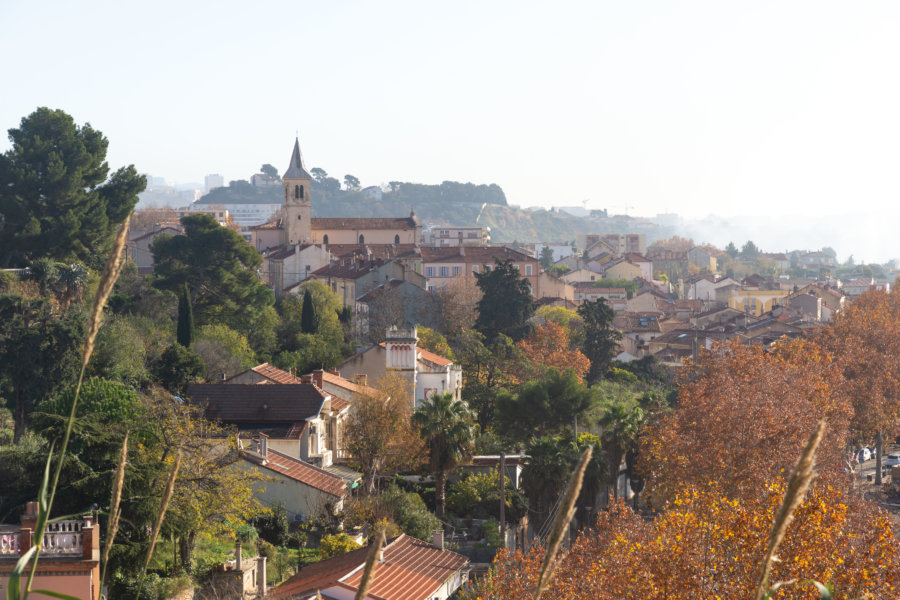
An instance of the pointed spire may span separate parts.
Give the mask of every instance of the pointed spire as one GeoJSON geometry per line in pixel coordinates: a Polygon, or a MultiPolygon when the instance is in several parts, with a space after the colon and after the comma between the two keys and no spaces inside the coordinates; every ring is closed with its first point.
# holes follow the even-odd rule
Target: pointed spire
{"type": "Polygon", "coordinates": [[[303,160],[299,145],[299,139],[295,137],[295,142],[289,167],[283,176],[283,179],[311,179],[311,176],[306,169],[303,160]]]}

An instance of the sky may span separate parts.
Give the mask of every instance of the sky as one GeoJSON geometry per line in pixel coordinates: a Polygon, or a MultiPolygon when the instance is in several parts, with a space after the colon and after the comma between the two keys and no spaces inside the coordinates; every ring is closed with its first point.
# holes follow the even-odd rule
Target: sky
{"type": "Polygon", "coordinates": [[[297,132],[308,167],[320,167],[339,178],[350,172],[368,186],[389,181],[498,183],[511,204],[523,206],[585,206],[646,217],[667,211],[698,219],[713,213],[735,220],[746,214],[781,231],[786,222],[847,238],[847,254],[857,248],[882,260],[900,255],[891,227],[900,219],[900,151],[899,2],[693,1],[486,2],[356,1],[229,2],[0,1],[0,52],[4,82],[0,94],[0,128],[9,129],[38,106],[60,108],[108,136],[110,165],[129,164],[171,183],[201,182],[207,173],[221,173],[227,180],[248,178],[265,162],[285,170],[297,132]],[[858,229],[840,232],[842,222],[858,229]]]}

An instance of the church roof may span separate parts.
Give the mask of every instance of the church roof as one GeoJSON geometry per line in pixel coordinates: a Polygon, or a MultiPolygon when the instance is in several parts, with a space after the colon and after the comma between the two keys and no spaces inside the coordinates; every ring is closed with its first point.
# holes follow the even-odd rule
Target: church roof
{"type": "Polygon", "coordinates": [[[312,230],[407,230],[414,229],[419,226],[417,220],[414,216],[410,217],[391,218],[371,217],[356,218],[348,217],[315,217],[311,219],[312,230]]]}
{"type": "Polygon", "coordinates": [[[283,179],[311,179],[311,176],[305,167],[299,145],[299,140],[295,138],[295,146],[294,146],[288,170],[283,174],[283,179]]]}

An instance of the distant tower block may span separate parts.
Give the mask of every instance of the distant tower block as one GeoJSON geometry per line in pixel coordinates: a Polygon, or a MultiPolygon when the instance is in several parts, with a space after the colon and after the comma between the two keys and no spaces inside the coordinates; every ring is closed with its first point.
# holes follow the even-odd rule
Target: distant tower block
{"type": "Polygon", "coordinates": [[[291,245],[310,242],[312,238],[311,231],[311,176],[305,167],[299,145],[300,140],[296,139],[288,169],[283,176],[284,194],[284,223],[283,227],[284,243],[291,245]]]}

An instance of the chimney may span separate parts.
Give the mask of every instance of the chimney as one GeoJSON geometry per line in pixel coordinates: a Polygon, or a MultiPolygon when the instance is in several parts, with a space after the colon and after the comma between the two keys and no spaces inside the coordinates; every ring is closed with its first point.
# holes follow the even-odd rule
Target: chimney
{"type": "Polygon", "coordinates": [[[328,372],[334,375],[339,376],[340,376],[340,372],[335,368],[331,368],[333,369],[329,369],[328,372]]]}
{"type": "Polygon", "coordinates": [[[312,379],[312,383],[313,383],[320,388],[324,387],[323,386],[323,378],[324,372],[321,368],[313,371],[311,375],[312,379]]]}
{"type": "Polygon", "coordinates": [[[433,531],[433,547],[439,550],[444,550],[444,534],[443,529],[438,529],[433,531]]]}
{"type": "Polygon", "coordinates": [[[305,375],[301,375],[300,379],[302,384],[303,383],[309,384],[313,383],[312,379],[312,375],[308,374],[305,375]]]}
{"type": "Polygon", "coordinates": [[[268,440],[268,436],[263,433],[259,433],[259,453],[265,461],[267,460],[268,440]]]}
{"type": "Polygon", "coordinates": [[[366,386],[367,384],[367,374],[355,374],[354,379],[356,384],[359,385],[366,386]]]}
{"type": "Polygon", "coordinates": [[[83,517],[82,534],[82,558],[85,560],[92,560],[94,556],[94,550],[99,551],[99,527],[94,522],[93,515],[88,515],[83,517]]]}
{"type": "Polygon", "coordinates": [[[257,559],[258,593],[258,597],[262,598],[266,596],[267,592],[267,588],[266,579],[267,575],[266,568],[266,556],[258,556],[257,559]]]}
{"type": "Polygon", "coordinates": [[[237,540],[235,546],[235,570],[242,570],[242,544],[240,540],[237,540]]]}

